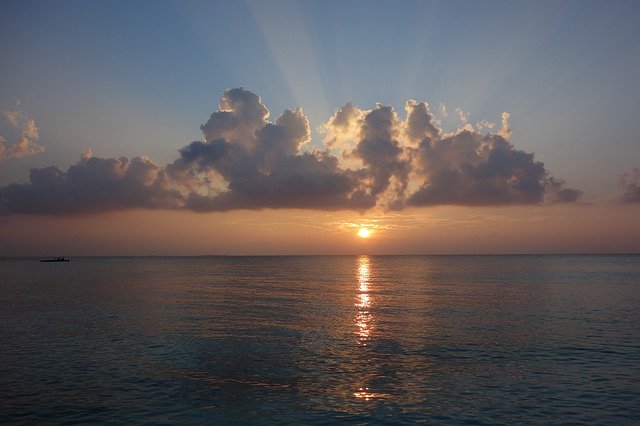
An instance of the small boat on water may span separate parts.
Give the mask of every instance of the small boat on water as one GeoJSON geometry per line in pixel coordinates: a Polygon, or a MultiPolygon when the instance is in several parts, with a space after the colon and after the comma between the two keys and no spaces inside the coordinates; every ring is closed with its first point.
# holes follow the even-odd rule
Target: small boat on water
{"type": "Polygon", "coordinates": [[[58,258],[41,259],[40,262],[69,262],[69,259],[67,259],[63,257],[56,257],[58,258]]]}

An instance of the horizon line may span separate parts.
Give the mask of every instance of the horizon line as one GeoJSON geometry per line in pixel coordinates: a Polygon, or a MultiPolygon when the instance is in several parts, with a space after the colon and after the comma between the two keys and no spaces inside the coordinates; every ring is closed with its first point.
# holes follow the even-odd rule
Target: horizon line
{"type": "Polygon", "coordinates": [[[73,258],[194,258],[239,257],[354,257],[361,256],[384,257],[408,257],[412,256],[421,257],[470,256],[640,256],[640,252],[592,252],[578,253],[574,252],[542,253],[524,253],[439,253],[423,254],[417,253],[395,254],[371,254],[367,253],[347,254],[237,254],[204,254],[182,255],[178,254],[168,255],[161,254],[119,255],[71,255],[67,256],[33,255],[0,255],[0,259],[36,259],[56,257],[73,258]]]}

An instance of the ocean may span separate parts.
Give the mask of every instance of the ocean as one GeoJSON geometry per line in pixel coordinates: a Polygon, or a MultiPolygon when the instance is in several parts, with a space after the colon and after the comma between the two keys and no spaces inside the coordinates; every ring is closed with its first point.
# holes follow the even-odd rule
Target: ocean
{"type": "Polygon", "coordinates": [[[344,256],[71,258],[68,263],[41,263],[35,258],[0,258],[0,424],[66,423],[152,424],[403,424],[640,424],[640,256],[517,256],[344,256]]]}

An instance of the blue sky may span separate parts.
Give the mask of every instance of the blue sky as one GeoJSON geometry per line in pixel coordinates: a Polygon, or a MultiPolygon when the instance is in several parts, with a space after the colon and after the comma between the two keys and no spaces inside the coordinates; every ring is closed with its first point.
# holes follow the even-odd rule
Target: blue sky
{"type": "Polygon", "coordinates": [[[313,130],[326,121],[334,110],[349,101],[368,109],[378,102],[394,106],[401,114],[406,99],[427,100],[434,110],[440,103],[469,112],[472,123],[484,119],[499,122],[502,111],[510,111],[515,147],[535,154],[554,174],[583,189],[588,197],[607,199],[615,188],[617,175],[638,165],[640,154],[636,116],[640,106],[640,4],[636,2],[335,2],[53,1],[5,1],[0,7],[0,36],[3,58],[0,68],[0,108],[7,109],[17,105],[37,121],[45,152],[29,158],[6,161],[0,168],[0,184],[25,180],[28,167],[54,164],[64,168],[75,161],[83,150],[90,147],[97,156],[147,155],[162,165],[175,159],[177,149],[200,137],[199,127],[214,110],[224,89],[242,86],[260,95],[274,118],[284,109],[302,105],[313,130]]]}

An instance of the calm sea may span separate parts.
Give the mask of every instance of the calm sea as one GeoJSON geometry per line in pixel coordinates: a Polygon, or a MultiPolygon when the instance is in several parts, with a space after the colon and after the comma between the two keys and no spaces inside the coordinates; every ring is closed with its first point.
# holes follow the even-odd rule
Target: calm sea
{"type": "Polygon", "coordinates": [[[640,424],[640,256],[312,256],[296,257],[73,258],[69,263],[41,263],[36,259],[0,259],[0,423],[163,423],[167,424],[274,423],[305,424],[331,423],[528,424],[640,424]]]}

